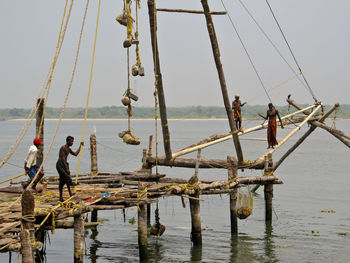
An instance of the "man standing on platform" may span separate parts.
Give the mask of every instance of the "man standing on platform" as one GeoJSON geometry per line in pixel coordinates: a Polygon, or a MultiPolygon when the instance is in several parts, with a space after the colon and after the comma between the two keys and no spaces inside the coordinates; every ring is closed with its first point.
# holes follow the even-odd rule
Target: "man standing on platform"
{"type": "Polygon", "coordinates": [[[266,117],[259,113],[258,115],[266,120],[268,120],[267,137],[268,143],[268,148],[274,148],[274,146],[278,144],[276,137],[277,131],[277,129],[276,114],[279,119],[281,126],[282,130],[284,127],[282,121],[279,114],[278,110],[276,110],[272,103],[270,103],[268,104],[269,110],[268,109],[267,112],[266,117]]]}
{"type": "Polygon", "coordinates": [[[234,117],[236,125],[237,130],[242,131],[241,126],[242,120],[241,111],[241,107],[243,107],[246,103],[247,102],[241,103],[241,101],[239,99],[240,96],[237,94],[235,95],[235,99],[232,103],[232,109],[234,112],[234,117]]]}
{"type": "Polygon", "coordinates": [[[59,198],[62,203],[63,201],[63,188],[66,183],[67,187],[70,196],[72,196],[72,193],[70,187],[72,185],[74,185],[70,176],[70,172],[69,165],[67,161],[67,158],[69,154],[76,156],[79,154],[84,144],[85,143],[81,142],[79,147],[76,152],[73,152],[71,148],[69,148],[73,145],[74,141],[74,137],[70,136],[67,136],[66,140],[66,144],[61,147],[59,151],[59,156],[58,160],[56,164],[56,168],[59,174],[59,193],[60,197],[59,198]]]}
{"type": "MultiPolygon", "coordinates": [[[[25,173],[29,176],[29,180],[26,183],[22,184],[23,188],[26,189],[27,187],[35,177],[39,169],[39,167],[37,164],[37,157],[38,149],[39,145],[44,143],[38,138],[33,139],[33,145],[29,148],[25,161],[24,165],[25,173]]],[[[36,192],[36,186],[37,184],[45,174],[42,170],[38,175],[34,182],[32,186],[32,187],[36,192]]]]}

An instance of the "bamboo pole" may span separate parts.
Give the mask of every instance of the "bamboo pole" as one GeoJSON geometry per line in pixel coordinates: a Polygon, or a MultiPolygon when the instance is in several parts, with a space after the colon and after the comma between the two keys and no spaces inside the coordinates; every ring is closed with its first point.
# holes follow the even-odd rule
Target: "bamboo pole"
{"type": "Polygon", "coordinates": [[[156,83],[156,88],[158,96],[159,105],[159,109],[161,121],[163,136],[164,149],[167,159],[170,159],[172,155],[171,151],[170,138],[166,109],[165,97],[163,88],[162,77],[160,67],[159,54],[158,50],[157,35],[157,19],[155,11],[156,10],[155,5],[155,0],[148,0],[148,5],[150,25],[151,39],[153,55],[156,83]]]}
{"type": "Polygon", "coordinates": [[[280,141],[278,145],[277,145],[273,148],[269,150],[269,151],[259,158],[256,160],[259,161],[264,160],[265,156],[266,156],[271,153],[271,154],[281,146],[293,135],[299,130],[300,130],[303,125],[316,113],[321,106],[322,105],[318,105],[304,120],[303,122],[302,122],[288,134],[285,138],[280,141]]]}
{"type": "MultiPolygon", "coordinates": [[[[139,203],[138,208],[138,240],[139,252],[140,262],[143,262],[148,260],[147,241],[147,205],[148,204],[144,203],[143,204],[139,203]]],[[[138,193],[139,198],[144,199],[148,198],[147,197],[147,193],[146,184],[141,182],[139,182],[138,187],[139,195],[138,193]],[[142,194],[145,190],[146,194],[142,194]]]]}
{"type": "MultiPolygon", "coordinates": [[[[267,184],[265,186],[264,184],[264,189],[265,209],[265,221],[267,222],[271,222],[272,220],[272,208],[273,188],[273,184],[267,184]]],[[[266,157],[265,155],[266,165],[264,173],[264,176],[271,176],[271,173],[273,173],[273,166],[272,157],[272,153],[269,153],[266,157]]]]}
{"type": "Polygon", "coordinates": [[[24,190],[21,201],[22,207],[22,216],[21,220],[22,226],[21,235],[21,245],[22,263],[33,263],[33,259],[32,242],[34,238],[34,220],[35,222],[34,213],[34,206],[35,206],[33,194],[28,190],[24,190]]]}
{"type": "Polygon", "coordinates": [[[81,263],[83,262],[84,242],[84,217],[83,213],[81,213],[79,214],[74,216],[74,262],[77,263],[81,263]]]}
{"type": "Polygon", "coordinates": [[[91,173],[94,174],[98,174],[98,170],[97,153],[97,146],[96,135],[92,134],[90,136],[90,148],[91,166],[91,173]]]}
{"type": "Polygon", "coordinates": [[[153,135],[151,135],[149,136],[149,140],[148,155],[149,157],[152,156],[152,147],[153,135]]]}
{"type": "MultiPolygon", "coordinates": [[[[294,100],[290,99],[285,100],[291,105],[295,107],[296,109],[300,110],[303,108],[301,107],[297,104],[296,104],[294,100]]],[[[310,113],[309,111],[305,110],[302,112],[306,115],[309,115],[310,113]]]]}
{"type": "MultiPolygon", "coordinates": [[[[194,246],[200,246],[202,243],[201,227],[200,212],[199,190],[196,186],[195,186],[194,193],[189,195],[190,197],[194,197],[189,199],[190,204],[191,222],[191,242],[192,240],[194,246]]],[[[197,183],[198,181],[198,177],[194,175],[190,179],[188,183],[188,184],[193,185],[197,183]]]]}
{"type": "Polygon", "coordinates": [[[343,133],[341,131],[333,129],[330,127],[326,125],[319,122],[312,122],[312,125],[314,125],[321,128],[326,130],[333,135],[347,146],[350,147],[350,141],[346,139],[348,135],[345,134],[345,136],[340,135],[339,133],[343,133]]]}
{"type": "MultiPolygon", "coordinates": [[[[44,104],[45,100],[43,98],[39,98],[38,100],[37,98],[37,107],[38,109],[36,115],[36,138],[38,138],[42,141],[44,141],[44,104]]],[[[43,155],[44,145],[42,144],[38,145],[37,160],[36,164],[40,167],[43,161],[43,155]]]]}
{"type": "MultiPolygon", "coordinates": [[[[204,12],[199,10],[194,10],[176,9],[171,9],[161,8],[157,8],[157,12],[166,12],[183,13],[200,14],[204,14],[204,12]]],[[[212,11],[208,13],[212,15],[225,15],[228,13],[224,11],[212,11]]]]}
{"type": "MultiPolygon", "coordinates": [[[[226,135],[219,135],[218,139],[211,140],[202,144],[196,145],[192,147],[189,147],[172,154],[172,158],[175,158],[195,151],[199,149],[202,149],[230,139],[231,139],[233,134],[229,133],[226,135]]],[[[240,130],[237,134],[238,136],[256,131],[266,128],[267,128],[268,124],[264,123],[244,130],[241,132],[240,130]]],[[[281,121],[286,120],[291,117],[304,111],[312,108],[316,106],[312,105],[301,110],[294,112],[283,117],[281,117],[281,121]]]]}
{"type": "MultiPolygon", "coordinates": [[[[274,166],[273,171],[275,171],[281,164],[297,147],[314,131],[316,127],[315,126],[311,126],[307,132],[300,138],[298,140],[280,159],[274,166]]],[[[336,103],[333,107],[326,112],[318,121],[321,122],[323,122],[333,111],[339,107],[339,103],[336,103]]],[[[315,122],[310,122],[313,123],[315,122]]]]}
{"type": "Polygon", "coordinates": [[[228,93],[223,69],[220,58],[220,52],[213,22],[210,13],[209,6],[207,0],[201,0],[206,20],[207,26],[208,31],[211,42],[212,49],[215,62],[218,73],[223,98],[226,111],[232,136],[236,150],[237,157],[239,163],[243,163],[243,154],[240,143],[237,133],[237,130],[235,125],[234,118],[228,93]]]}
{"type": "MultiPolygon", "coordinates": [[[[238,232],[237,211],[236,213],[237,193],[237,188],[234,188],[230,194],[229,197],[230,216],[231,230],[231,234],[237,234],[238,232]]],[[[233,181],[237,179],[238,175],[237,168],[237,161],[234,157],[228,156],[227,155],[228,175],[228,179],[229,181],[233,181]]]]}

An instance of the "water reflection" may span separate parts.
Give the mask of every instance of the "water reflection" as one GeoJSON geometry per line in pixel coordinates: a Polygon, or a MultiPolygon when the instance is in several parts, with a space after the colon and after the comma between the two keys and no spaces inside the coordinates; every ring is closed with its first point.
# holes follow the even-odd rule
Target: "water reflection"
{"type": "Polygon", "coordinates": [[[200,245],[198,246],[192,246],[191,249],[191,263],[201,263],[202,261],[202,246],[200,245]]]}
{"type": "Polygon", "coordinates": [[[265,248],[265,255],[269,260],[269,262],[274,263],[279,262],[279,261],[276,257],[275,252],[275,248],[273,236],[273,229],[271,221],[270,222],[266,222],[265,227],[265,234],[264,238],[265,248]]]}
{"type": "Polygon", "coordinates": [[[165,250],[164,246],[161,241],[158,237],[153,238],[154,242],[152,242],[148,249],[149,249],[149,254],[148,252],[149,258],[149,262],[153,262],[158,263],[163,262],[165,261],[165,257],[164,254],[165,250]]]}
{"type": "Polygon", "coordinates": [[[97,238],[97,237],[99,233],[97,229],[98,228],[91,228],[91,232],[90,239],[93,241],[91,245],[90,244],[89,253],[89,258],[91,261],[91,263],[96,263],[98,258],[97,252],[98,250],[102,245],[102,244],[97,238]]]}
{"type": "Polygon", "coordinates": [[[254,239],[248,236],[244,235],[237,235],[233,234],[232,236],[231,234],[231,254],[230,263],[244,263],[255,262],[254,245],[252,241],[254,239]]]}

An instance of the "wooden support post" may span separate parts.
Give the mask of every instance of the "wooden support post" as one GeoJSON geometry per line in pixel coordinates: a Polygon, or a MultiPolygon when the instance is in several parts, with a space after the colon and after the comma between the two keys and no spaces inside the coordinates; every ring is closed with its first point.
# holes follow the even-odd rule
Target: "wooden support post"
{"type": "Polygon", "coordinates": [[[156,86],[158,97],[159,105],[159,109],[161,121],[163,136],[164,149],[165,153],[167,159],[170,159],[172,156],[170,141],[170,136],[167,117],[166,108],[165,98],[162,81],[162,77],[160,67],[158,47],[157,38],[157,19],[155,9],[156,11],[155,4],[155,0],[148,0],[148,4],[150,24],[151,39],[153,55],[156,82],[156,86]]]}
{"type": "MultiPolygon", "coordinates": [[[[96,136],[95,134],[91,134],[90,137],[90,148],[91,166],[91,174],[94,175],[98,175],[98,171],[97,152],[97,143],[96,136]]],[[[91,213],[91,222],[97,222],[98,218],[98,212],[97,210],[93,210],[91,213]]]]}
{"type": "MultiPolygon", "coordinates": [[[[272,221],[272,208],[273,188],[273,184],[266,184],[265,186],[264,184],[264,188],[265,208],[265,221],[268,222],[272,221]]],[[[272,154],[268,154],[265,158],[266,164],[265,169],[264,176],[268,176],[272,174],[270,173],[273,173],[273,169],[272,154]]]]}
{"type": "Polygon", "coordinates": [[[147,149],[143,149],[142,165],[142,169],[146,169],[148,168],[147,163],[147,149]]]}
{"type": "MultiPolygon", "coordinates": [[[[39,229],[35,232],[35,237],[36,241],[40,241],[43,244],[45,244],[45,240],[46,232],[43,227],[39,229]]],[[[45,259],[44,258],[45,250],[44,252],[42,248],[40,252],[40,250],[36,250],[35,255],[35,262],[41,263],[44,262],[45,259]]],[[[42,220],[45,218],[43,217],[42,217],[37,220],[42,220]]]]}
{"type": "MultiPolygon", "coordinates": [[[[44,100],[45,99],[41,98],[37,100],[37,107],[38,109],[36,113],[36,138],[38,138],[42,141],[44,141],[44,100]]],[[[36,164],[40,167],[43,161],[43,155],[44,145],[42,144],[41,143],[38,147],[37,159],[36,164]]]]}
{"type": "Polygon", "coordinates": [[[98,174],[98,170],[97,153],[97,146],[96,135],[92,134],[91,136],[90,134],[90,147],[91,165],[91,173],[96,175],[98,174]]]}
{"type": "MultiPolygon", "coordinates": [[[[236,208],[237,198],[237,188],[234,188],[232,192],[231,192],[229,196],[230,202],[229,201],[230,209],[230,214],[231,230],[231,234],[237,234],[238,232],[238,224],[236,208]]],[[[237,169],[238,166],[236,158],[229,156],[227,156],[228,175],[228,179],[229,181],[233,181],[237,178],[238,174],[237,169]]]]}
{"type": "Polygon", "coordinates": [[[34,206],[35,206],[33,194],[28,190],[24,190],[22,197],[21,204],[22,202],[22,217],[21,221],[23,227],[21,231],[21,246],[22,262],[25,263],[33,263],[33,259],[32,242],[34,242],[34,220],[35,222],[34,213],[34,206]]]}
{"type": "MultiPolygon", "coordinates": [[[[190,204],[191,222],[191,242],[192,240],[194,246],[197,246],[202,244],[201,226],[200,213],[199,193],[199,188],[195,186],[195,194],[191,194],[190,197],[194,197],[189,199],[190,204]]],[[[192,176],[189,181],[188,184],[190,185],[194,185],[198,183],[198,177],[196,176],[192,176]]]]}
{"type": "Polygon", "coordinates": [[[84,214],[82,213],[78,215],[75,215],[74,218],[74,263],[81,263],[83,262],[84,242],[84,214]]]}
{"type": "Polygon", "coordinates": [[[212,18],[210,14],[210,11],[207,0],[201,0],[207,24],[208,31],[211,42],[214,58],[219,77],[222,94],[227,115],[231,132],[236,150],[238,161],[240,164],[243,163],[243,155],[235,124],[231,105],[226,85],[224,73],[220,58],[220,52],[212,18]]]}
{"type": "MultiPolygon", "coordinates": [[[[138,207],[138,238],[139,252],[140,262],[143,262],[148,260],[147,241],[147,204],[139,204],[138,207]]],[[[146,184],[141,182],[139,182],[138,187],[138,198],[142,200],[147,198],[147,193],[146,184]]]]}
{"type": "Polygon", "coordinates": [[[149,142],[148,155],[147,153],[148,157],[150,157],[152,156],[152,147],[153,135],[150,135],[149,138],[149,142]]]}
{"type": "Polygon", "coordinates": [[[97,222],[98,220],[98,211],[99,210],[95,209],[91,212],[91,222],[97,222]]]}

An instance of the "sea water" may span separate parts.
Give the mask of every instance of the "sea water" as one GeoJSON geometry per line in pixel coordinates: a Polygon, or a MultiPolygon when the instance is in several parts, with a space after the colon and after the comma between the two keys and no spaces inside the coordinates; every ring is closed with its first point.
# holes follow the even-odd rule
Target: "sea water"
{"type": "MultiPolygon", "coordinates": [[[[201,200],[202,247],[192,247],[190,239],[191,225],[189,202],[184,209],[179,197],[159,198],[160,222],[167,227],[165,233],[160,237],[150,236],[148,240],[149,262],[347,262],[350,255],[350,199],[349,148],[323,129],[316,129],[283,163],[275,173],[285,184],[274,186],[273,211],[273,225],[265,225],[263,186],[259,189],[254,197],[254,208],[251,216],[238,222],[239,233],[236,237],[230,235],[229,198],[227,194],[219,195],[201,196],[201,200]],[[320,212],[332,210],[336,213],[320,212]]],[[[151,120],[133,120],[131,124],[134,134],[140,137],[142,142],[138,147],[124,144],[117,133],[127,128],[127,120],[88,120],[86,127],[80,173],[88,173],[90,169],[89,142],[89,135],[96,131],[99,172],[116,173],[122,171],[131,171],[141,166],[142,149],[147,148],[149,134],[155,139],[155,122],[151,120]]],[[[84,262],[138,262],[137,229],[137,208],[127,208],[125,212],[125,220],[121,210],[111,211],[99,211],[98,215],[101,222],[96,230],[86,230],[84,262]]],[[[220,134],[229,131],[227,120],[169,120],[172,152],[176,151],[215,133],[220,134]]],[[[45,164],[46,176],[57,175],[55,168],[59,147],[64,144],[66,136],[71,135],[75,137],[74,151],[78,146],[83,134],[83,120],[66,120],[62,123],[45,164]]],[[[57,229],[46,243],[46,262],[73,262],[73,230],[63,230],[57,229]]],[[[23,173],[24,158],[34,136],[33,124],[12,157],[0,170],[1,180],[23,173]]],[[[266,129],[242,136],[241,138],[255,138],[259,140],[241,140],[245,160],[253,160],[261,156],[266,150],[267,142],[260,139],[266,138],[266,129]]],[[[1,121],[0,152],[1,158],[5,156],[24,124],[24,121],[1,121]]],[[[202,150],[202,158],[226,159],[227,155],[235,156],[235,150],[232,139],[222,143],[202,150]]],[[[195,169],[158,167],[158,173],[166,173],[168,177],[191,178],[195,169]]],[[[200,169],[199,180],[227,179],[227,171],[218,169],[200,169]]],[[[45,152],[47,151],[56,127],[57,120],[45,120],[45,152]]],[[[276,162],[288,148],[307,130],[306,126],[272,155],[276,162]]],[[[350,120],[337,120],[336,127],[350,134],[350,120]]],[[[162,142],[161,128],[158,123],[158,155],[164,154],[162,142]]],[[[261,171],[239,170],[239,176],[250,176],[262,175],[261,171]]],[[[278,140],[296,128],[292,125],[284,130],[278,129],[278,140]]],[[[69,161],[72,173],[76,170],[78,157],[70,156],[69,161]]],[[[244,121],[244,129],[262,123],[257,121],[244,121]]],[[[9,254],[4,252],[0,257],[0,262],[8,262],[9,254]]],[[[152,204],[152,225],[154,222],[154,212],[156,205],[152,204]]],[[[17,254],[12,252],[12,262],[17,262],[17,254]]],[[[195,157],[197,153],[192,153],[187,157],[195,157]]],[[[153,154],[157,152],[153,142],[153,154]]]]}

